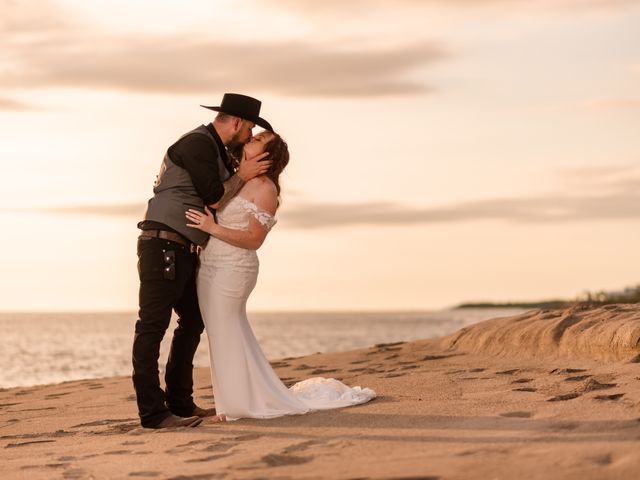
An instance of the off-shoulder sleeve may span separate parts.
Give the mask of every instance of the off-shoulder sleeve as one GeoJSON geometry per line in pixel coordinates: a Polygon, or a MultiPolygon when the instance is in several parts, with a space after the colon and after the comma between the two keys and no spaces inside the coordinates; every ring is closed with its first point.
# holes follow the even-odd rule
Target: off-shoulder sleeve
{"type": "Polygon", "coordinates": [[[262,225],[269,231],[277,223],[277,219],[272,215],[260,209],[253,203],[241,197],[240,197],[245,207],[260,223],[262,225]]]}

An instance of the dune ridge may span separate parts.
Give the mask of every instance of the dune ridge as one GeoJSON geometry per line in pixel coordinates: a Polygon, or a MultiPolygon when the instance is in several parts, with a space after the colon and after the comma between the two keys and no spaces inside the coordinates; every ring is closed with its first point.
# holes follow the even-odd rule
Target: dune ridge
{"type": "Polygon", "coordinates": [[[462,329],[440,340],[438,345],[448,350],[462,352],[484,353],[501,356],[523,355],[579,358],[610,362],[615,361],[640,361],[640,304],[616,304],[595,308],[578,306],[562,309],[546,309],[529,311],[518,315],[488,320],[462,329]]]}

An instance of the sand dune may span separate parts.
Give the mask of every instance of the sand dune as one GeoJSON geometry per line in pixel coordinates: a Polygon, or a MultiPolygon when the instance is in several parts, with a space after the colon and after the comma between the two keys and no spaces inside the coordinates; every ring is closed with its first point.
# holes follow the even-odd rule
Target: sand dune
{"type": "Polygon", "coordinates": [[[591,359],[605,361],[640,361],[640,305],[608,305],[603,307],[592,309],[581,307],[553,310],[536,310],[510,317],[489,320],[463,329],[443,339],[440,345],[444,348],[465,352],[487,353],[494,355],[512,355],[557,356],[591,359]]]}
{"type": "MultiPolygon", "coordinates": [[[[131,379],[123,377],[75,381],[54,385],[0,390],[0,461],[3,479],[257,479],[405,479],[442,480],[475,479],[606,480],[637,479],[640,467],[640,367],[628,360],[636,356],[640,307],[624,305],[590,310],[537,311],[514,317],[487,321],[442,339],[390,343],[344,353],[320,354],[274,361],[273,366],[287,385],[317,375],[335,377],[348,384],[372,387],[379,397],[366,405],[268,420],[243,420],[223,424],[204,421],[199,427],[155,431],[139,427],[131,379]]],[[[214,404],[208,368],[195,370],[196,403],[206,407],[214,404]]]]}

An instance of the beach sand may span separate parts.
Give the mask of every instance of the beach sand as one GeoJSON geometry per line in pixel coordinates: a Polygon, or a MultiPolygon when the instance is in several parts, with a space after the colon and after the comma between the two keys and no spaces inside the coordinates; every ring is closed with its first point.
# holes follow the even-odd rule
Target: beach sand
{"type": "MultiPolygon", "coordinates": [[[[306,478],[351,479],[640,479],[640,305],[616,305],[603,308],[532,311],[521,315],[479,323],[441,339],[383,345],[342,353],[320,354],[272,362],[287,385],[312,376],[336,377],[348,384],[372,387],[379,397],[366,405],[268,420],[245,420],[216,424],[205,421],[200,427],[150,431],[139,427],[131,379],[123,377],[87,380],[0,391],[0,461],[2,479],[109,479],[140,478],[161,479],[306,478]]],[[[214,405],[208,369],[195,369],[196,400],[202,407],[214,405]]]]}

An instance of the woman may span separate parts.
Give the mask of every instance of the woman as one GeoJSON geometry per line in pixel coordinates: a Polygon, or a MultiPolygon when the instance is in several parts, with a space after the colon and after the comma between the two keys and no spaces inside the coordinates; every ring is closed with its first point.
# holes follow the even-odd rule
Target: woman
{"type": "Polygon", "coordinates": [[[218,420],[234,420],[240,418],[268,418],[291,414],[301,414],[314,410],[336,408],[363,403],[375,397],[372,389],[350,388],[335,379],[313,378],[298,383],[288,389],[277,376],[256,341],[246,316],[246,302],[257,281],[259,263],[256,251],[262,244],[267,234],[276,222],[274,216],[277,209],[280,190],[279,177],[289,160],[288,146],[279,135],[265,131],[254,136],[244,147],[244,156],[253,156],[267,151],[272,164],[268,172],[247,182],[236,196],[217,213],[218,224],[210,211],[203,213],[190,209],[186,214],[190,226],[208,232],[212,236],[200,257],[201,262],[197,277],[198,297],[209,340],[212,380],[218,420]]]}

